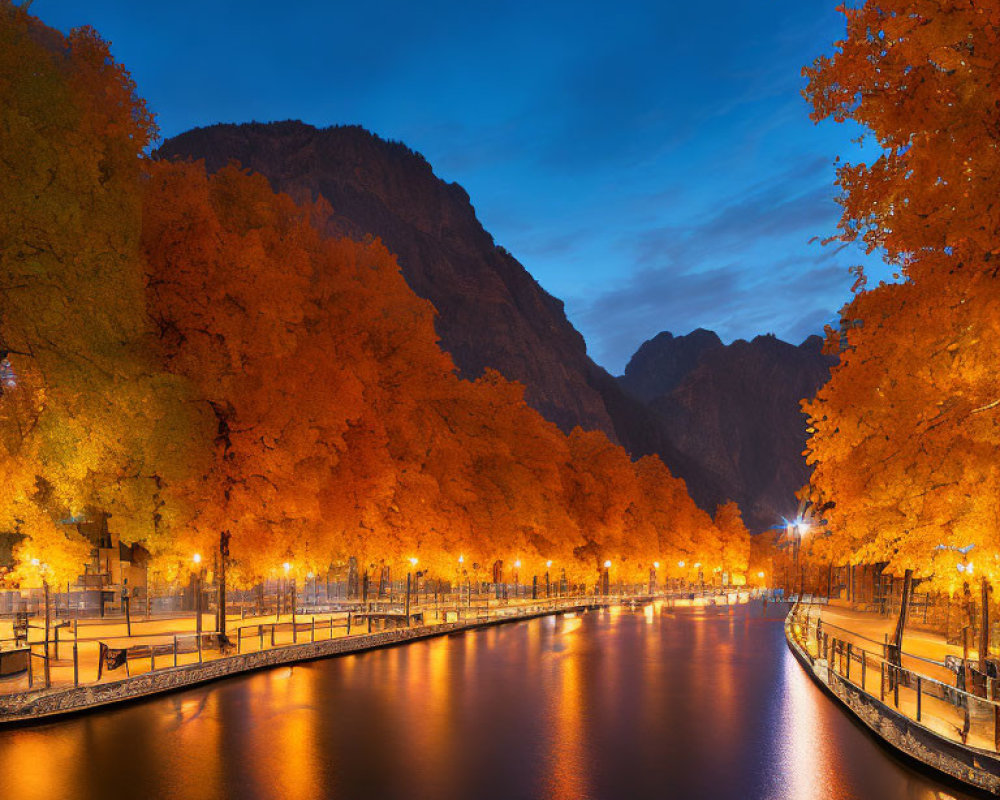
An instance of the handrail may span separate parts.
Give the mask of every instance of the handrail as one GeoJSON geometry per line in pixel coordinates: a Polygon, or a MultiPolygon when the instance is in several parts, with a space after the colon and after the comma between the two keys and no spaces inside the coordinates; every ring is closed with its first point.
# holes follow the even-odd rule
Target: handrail
{"type": "MultiPolygon", "coordinates": [[[[871,642],[880,646],[885,646],[885,642],[880,642],[877,640],[825,620],[820,620],[823,628],[834,628],[856,638],[871,642]]],[[[943,668],[947,669],[944,662],[900,650],[901,656],[925,662],[943,668]]]]}
{"type": "MultiPolygon", "coordinates": [[[[971,698],[980,703],[986,703],[1000,710],[1000,701],[979,695],[941,681],[928,675],[923,674],[897,664],[878,654],[863,648],[857,648],[854,652],[860,651],[864,656],[884,664],[894,671],[907,673],[919,678],[923,681],[931,682],[947,689],[951,692],[971,698]]],[[[795,618],[793,610],[792,615],[792,624],[806,622],[806,638],[798,640],[808,653],[808,630],[814,622],[807,620],[801,621],[795,618]]],[[[818,654],[817,659],[826,661],[828,659],[822,659],[818,654]]],[[[827,623],[823,622],[821,627],[827,627],[827,623]]],[[[862,690],[873,697],[867,690],[862,690]]],[[[853,685],[859,688],[852,680],[853,685]]],[[[931,663],[940,664],[932,661],[931,663]]]]}

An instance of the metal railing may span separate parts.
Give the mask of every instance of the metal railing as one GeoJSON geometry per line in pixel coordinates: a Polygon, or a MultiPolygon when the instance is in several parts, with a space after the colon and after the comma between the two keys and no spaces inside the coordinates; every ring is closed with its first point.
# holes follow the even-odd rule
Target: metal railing
{"type": "MultiPolygon", "coordinates": [[[[13,639],[0,639],[0,658],[20,652],[27,660],[27,669],[20,674],[0,678],[0,695],[45,689],[61,689],[116,679],[115,671],[124,668],[126,676],[174,668],[219,658],[351,636],[364,635],[397,627],[431,626],[449,622],[472,623],[549,613],[582,606],[625,601],[630,597],[584,594],[572,596],[541,598],[511,598],[442,596],[412,604],[408,610],[405,603],[380,601],[345,603],[346,609],[321,613],[276,615],[273,619],[231,620],[224,638],[218,631],[137,631],[134,636],[108,634],[87,637],[87,627],[115,624],[110,620],[82,624],[78,619],[62,627],[50,626],[55,638],[31,639],[36,632],[45,630],[40,624],[29,624],[29,640],[16,650],[9,649],[13,639]]],[[[160,623],[176,620],[191,623],[191,616],[151,620],[160,623]]],[[[138,628],[140,619],[131,623],[138,628]]]]}
{"type": "MultiPolygon", "coordinates": [[[[997,680],[988,677],[978,682],[978,692],[971,692],[960,686],[958,673],[954,685],[927,674],[902,665],[903,661],[914,661],[944,669],[944,663],[903,652],[895,659],[890,645],[877,642],[821,620],[809,604],[800,603],[791,610],[787,624],[788,633],[811,661],[815,675],[832,688],[839,680],[945,739],[991,752],[1000,752],[1000,705],[997,701],[1000,688],[997,680]],[[875,645],[875,649],[861,645],[850,639],[860,639],[875,645]]],[[[976,673],[965,663],[960,674],[971,677],[976,673]]]]}

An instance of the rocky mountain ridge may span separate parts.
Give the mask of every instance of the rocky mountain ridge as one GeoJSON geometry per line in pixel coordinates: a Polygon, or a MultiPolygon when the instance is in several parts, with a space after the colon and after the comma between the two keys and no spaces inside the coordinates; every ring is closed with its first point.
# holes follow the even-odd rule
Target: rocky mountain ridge
{"type": "Polygon", "coordinates": [[[768,335],[724,345],[714,333],[699,330],[682,337],[663,333],[641,345],[619,380],[622,386],[643,400],[654,415],[663,436],[684,455],[699,464],[716,495],[695,499],[708,505],[722,497],[738,501],[749,527],[756,532],[781,523],[782,517],[791,517],[796,511],[795,492],[808,481],[809,470],[801,455],[806,443],[806,420],[799,407],[802,398],[811,398],[826,380],[837,358],[822,354],[822,338],[813,335],[797,346],[768,335]]]}
{"type": "MultiPolygon", "coordinates": [[[[416,294],[435,304],[437,334],[464,377],[475,378],[488,366],[525,385],[527,402],[567,432],[576,426],[604,431],[634,456],[657,453],[674,474],[684,478],[695,501],[708,511],[730,498],[760,509],[748,521],[764,520],[775,502],[752,494],[760,489],[770,498],[776,487],[746,478],[749,465],[778,470],[774,486],[788,487],[803,474],[791,464],[792,456],[752,458],[747,449],[757,441],[753,437],[733,439],[727,433],[736,421],[755,425],[754,410],[766,407],[756,389],[743,394],[753,402],[745,409],[732,385],[735,375],[752,384],[753,376],[740,366],[727,363],[737,344],[726,346],[711,332],[701,330],[680,338],[664,333],[642,346],[618,380],[588,358],[584,339],[566,318],[562,302],[545,291],[507,250],[497,245],[478,220],[470,198],[460,185],[439,180],[424,157],[402,144],[385,140],[356,125],[319,129],[298,121],[270,123],[224,124],[195,129],[165,141],[154,155],[160,158],[203,159],[209,172],[234,162],[265,176],[274,188],[299,200],[325,198],[334,209],[328,233],[356,238],[377,235],[398,258],[403,276],[416,294]],[[736,443],[737,455],[729,456],[723,448],[736,443]],[[729,370],[729,377],[716,374],[716,370],[729,370]]],[[[796,459],[802,449],[785,430],[779,438],[796,459]]],[[[754,362],[761,369],[783,374],[781,367],[763,357],[754,362]]],[[[797,426],[801,418],[784,400],[779,406],[797,426]]],[[[810,370],[803,389],[816,382],[810,370]]],[[[779,414],[760,417],[775,422],[779,414]]]]}

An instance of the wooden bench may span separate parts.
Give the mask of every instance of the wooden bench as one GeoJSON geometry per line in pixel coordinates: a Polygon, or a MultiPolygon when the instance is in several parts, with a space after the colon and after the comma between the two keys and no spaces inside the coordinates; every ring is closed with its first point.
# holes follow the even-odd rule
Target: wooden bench
{"type": "Polygon", "coordinates": [[[411,612],[408,616],[405,612],[371,611],[361,611],[350,614],[352,622],[363,621],[368,621],[370,630],[371,623],[381,621],[385,628],[390,622],[395,624],[395,627],[408,627],[413,624],[424,625],[424,611],[411,612]]]}

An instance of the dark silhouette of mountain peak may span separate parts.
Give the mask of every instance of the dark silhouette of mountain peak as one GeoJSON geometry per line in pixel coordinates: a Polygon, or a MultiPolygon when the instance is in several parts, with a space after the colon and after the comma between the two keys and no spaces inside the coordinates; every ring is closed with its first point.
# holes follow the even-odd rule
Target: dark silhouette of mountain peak
{"type": "Polygon", "coordinates": [[[681,341],[690,337],[657,336],[640,347],[621,380],[629,392],[645,391],[663,437],[683,455],[697,463],[714,491],[695,498],[705,507],[729,499],[739,502],[750,530],[763,530],[795,511],[795,492],[808,481],[809,471],[801,454],[805,445],[805,418],[800,409],[800,400],[812,397],[829,376],[829,368],[837,359],[821,354],[822,338],[813,335],[797,346],[768,334],[723,345],[716,335],[701,331],[695,339],[700,348],[681,341]]]}
{"type": "Polygon", "coordinates": [[[632,396],[647,403],[655,398],[669,393],[697,364],[704,353],[723,346],[721,339],[714,332],[699,328],[684,336],[676,337],[666,331],[643,343],[630,360],[619,382],[632,396]]]}
{"type": "Polygon", "coordinates": [[[155,155],[161,158],[204,159],[208,171],[215,171],[233,161],[268,178],[274,188],[300,201],[323,196],[335,210],[328,233],[359,238],[375,234],[398,258],[403,275],[416,294],[432,302],[439,313],[435,323],[442,347],[450,353],[463,376],[476,378],[488,366],[525,385],[527,401],[566,431],[576,426],[605,431],[613,439],[619,439],[603,395],[621,393],[614,380],[588,358],[583,338],[566,319],[562,302],[545,292],[526,270],[481,227],[465,189],[437,178],[425,158],[401,143],[388,141],[358,126],[339,126],[320,129],[295,120],[274,123],[224,124],[195,129],[165,141],[155,155]]]}
{"type": "Polygon", "coordinates": [[[587,357],[585,341],[566,319],[562,302],[545,292],[520,263],[484,230],[463,187],[439,179],[425,158],[402,143],[386,140],[358,126],[315,127],[296,121],[201,127],[165,141],[155,155],[161,158],[203,159],[209,172],[234,162],[265,176],[274,188],[300,201],[324,197],[334,209],[327,233],[358,238],[377,235],[398,258],[402,274],[416,294],[432,302],[437,309],[436,328],[442,344],[464,377],[477,377],[488,366],[525,385],[526,401],[567,432],[574,427],[602,430],[636,457],[657,452],[674,474],[684,478],[695,502],[711,512],[716,504],[732,498],[744,505],[748,524],[761,528],[806,478],[801,454],[804,432],[797,400],[814,392],[829,368],[811,339],[798,348],[769,336],[725,346],[714,332],[699,329],[681,337],[663,332],[637,350],[619,382],[587,357]]]}

